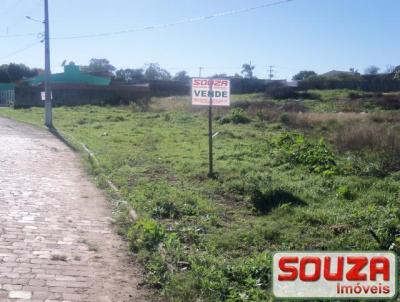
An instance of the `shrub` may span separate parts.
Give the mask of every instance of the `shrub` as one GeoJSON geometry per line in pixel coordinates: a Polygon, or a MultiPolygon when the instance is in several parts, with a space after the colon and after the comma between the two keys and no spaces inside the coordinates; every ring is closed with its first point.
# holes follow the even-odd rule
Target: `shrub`
{"type": "Polygon", "coordinates": [[[314,117],[309,114],[298,113],[288,112],[284,112],[280,117],[280,122],[287,127],[294,129],[311,129],[315,126],[321,122],[312,118],[314,117]]]}
{"type": "Polygon", "coordinates": [[[266,96],[269,97],[276,99],[280,99],[297,98],[298,96],[296,90],[297,89],[293,87],[285,86],[282,84],[278,83],[274,83],[267,86],[265,93],[266,96]]]}
{"type": "Polygon", "coordinates": [[[136,208],[140,210],[144,210],[151,215],[152,218],[157,219],[182,219],[186,216],[194,216],[209,213],[212,207],[208,201],[199,194],[191,190],[175,187],[164,181],[156,181],[136,185],[135,193],[131,200],[136,208]]]}
{"type": "Polygon", "coordinates": [[[272,210],[284,204],[289,204],[295,206],[301,206],[306,204],[305,202],[296,196],[287,188],[273,183],[271,177],[263,173],[247,173],[235,182],[230,183],[229,191],[238,192],[245,195],[246,199],[251,202],[256,212],[263,214],[267,214],[272,210]]]}
{"type": "Polygon", "coordinates": [[[377,104],[382,108],[388,110],[395,110],[400,109],[400,97],[397,95],[386,94],[381,99],[377,101],[377,104]]]}
{"type": "Polygon", "coordinates": [[[372,174],[379,176],[383,176],[396,171],[400,170],[400,133],[398,128],[381,125],[363,123],[358,125],[349,125],[339,130],[334,138],[334,143],[340,152],[344,152],[351,151],[356,153],[358,157],[365,158],[364,162],[375,164],[376,167],[372,174]]]}
{"type": "Polygon", "coordinates": [[[264,188],[258,188],[253,191],[252,201],[254,206],[257,211],[263,214],[267,214],[269,212],[274,208],[278,207],[284,204],[289,204],[295,206],[302,206],[306,204],[304,201],[294,195],[290,192],[284,189],[279,188],[275,189],[268,189],[264,191],[262,189],[264,188]]]}
{"type": "Polygon", "coordinates": [[[162,226],[155,221],[151,219],[145,218],[141,218],[136,221],[136,223],[130,227],[127,233],[127,236],[134,251],[138,251],[142,249],[151,250],[155,250],[160,242],[165,238],[165,232],[162,226]]]}
{"type": "Polygon", "coordinates": [[[317,143],[308,141],[307,142],[303,135],[286,133],[280,139],[278,143],[284,150],[287,160],[290,162],[307,166],[311,173],[312,172],[326,174],[332,174],[336,172],[337,168],[334,154],[328,147],[322,137],[317,143]]]}
{"type": "Polygon", "coordinates": [[[338,197],[341,198],[348,200],[353,200],[355,197],[355,195],[353,194],[348,186],[347,186],[344,185],[337,188],[336,191],[338,197]]]}
{"type": "Polygon", "coordinates": [[[218,121],[222,124],[232,123],[235,124],[246,124],[251,122],[251,120],[247,115],[243,109],[239,108],[235,108],[230,111],[230,113],[226,116],[223,117],[218,121]]]}
{"type": "Polygon", "coordinates": [[[364,97],[364,95],[358,92],[351,91],[350,93],[349,91],[348,97],[352,100],[359,99],[364,97]]]}
{"type": "Polygon", "coordinates": [[[248,100],[241,100],[234,102],[232,105],[233,108],[240,108],[244,110],[247,110],[252,104],[252,102],[248,100]]]}
{"type": "Polygon", "coordinates": [[[308,112],[309,110],[307,107],[302,104],[298,102],[295,102],[291,101],[293,102],[288,102],[284,104],[280,107],[281,110],[287,112],[308,112]]]}

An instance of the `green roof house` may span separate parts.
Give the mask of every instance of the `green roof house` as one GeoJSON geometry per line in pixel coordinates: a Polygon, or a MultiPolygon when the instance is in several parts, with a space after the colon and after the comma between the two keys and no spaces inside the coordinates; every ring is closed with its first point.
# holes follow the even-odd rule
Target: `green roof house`
{"type": "Polygon", "coordinates": [[[7,91],[14,90],[15,86],[15,84],[11,83],[0,83],[0,91],[7,91]]]}
{"type": "MultiPolygon", "coordinates": [[[[85,73],[81,72],[80,67],[74,64],[73,62],[68,65],[64,66],[64,73],[57,73],[51,75],[51,82],[54,84],[67,84],[84,85],[105,86],[109,86],[111,81],[111,77],[103,77],[95,76],[85,73]]],[[[25,81],[29,86],[39,86],[43,84],[44,80],[44,75],[40,75],[25,81]]]]}
{"type": "Polygon", "coordinates": [[[0,107],[8,106],[14,102],[15,98],[15,94],[14,90],[15,86],[13,83],[0,83],[0,107]]]}

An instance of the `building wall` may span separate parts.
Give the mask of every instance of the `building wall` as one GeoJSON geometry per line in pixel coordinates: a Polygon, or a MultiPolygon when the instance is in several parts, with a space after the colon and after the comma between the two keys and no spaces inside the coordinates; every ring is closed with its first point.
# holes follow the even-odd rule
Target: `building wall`
{"type": "MultiPolygon", "coordinates": [[[[70,85],[58,85],[52,89],[53,101],[53,106],[67,106],[90,105],[112,105],[127,104],[130,102],[141,102],[146,101],[149,97],[149,92],[148,88],[141,88],[127,87],[123,88],[113,87],[106,87],[70,85]]],[[[41,92],[44,88],[36,87],[17,87],[15,90],[15,97],[14,108],[42,107],[44,103],[41,99],[41,92]]]]}

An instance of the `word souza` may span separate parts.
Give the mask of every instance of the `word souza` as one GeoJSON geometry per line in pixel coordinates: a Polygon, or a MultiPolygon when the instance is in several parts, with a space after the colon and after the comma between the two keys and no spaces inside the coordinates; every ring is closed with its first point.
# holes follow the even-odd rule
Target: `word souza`
{"type": "Polygon", "coordinates": [[[221,79],[214,79],[192,78],[192,105],[213,106],[230,106],[230,81],[221,79]]]}
{"type": "Polygon", "coordinates": [[[389,252],[373,253],[369,252],[363,253],[342,253],[338,252],[330,253],[291,253],[278,253],[274,255],[273,264],[273,290],[276,297],[284,298],[368,298],[391,299],[396,296],[397,292],[396,256],[389,252]]]}
{"type": "Polygon", "coordinates": [[[209,88],[211,84],[214,87],[229,87],[229,82],[231,82],[227,80],[223,80],[205,79],[193,79],[193,85],[198,86],[206,86],[209,88]]]}

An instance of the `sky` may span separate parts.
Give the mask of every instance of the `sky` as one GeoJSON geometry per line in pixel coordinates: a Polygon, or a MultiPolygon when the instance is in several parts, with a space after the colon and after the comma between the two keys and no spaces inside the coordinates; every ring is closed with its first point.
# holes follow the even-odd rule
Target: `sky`
{"type": "MultiPolygon", "coordinates": [[[[262,6],[279,0],[131,0],[49,0],[52,72],[61,72],[63,60],[72,61],[79,65],[87,65],[91,58],[106,58],[117,68],[140,68],[149,63],[158,63],[172,74],[184,69],[192,76],[198,76],[200,66],[204,67],[202,75],[207,76],[224,73],[230,75],[241,72],[242,64],[251,62],[255,67],[255,75],[260,78],[267,78],[269,64],[274,66],[275,78],[289,79],[300,70],[311,70],[322,73],[332,70],[348,70],[354,68],[362,72],[370,65],[376,65],[383,71],[390,65],[400,65],[400,40],[398,36],[400,27],[400,0],[296,0],[278,5],[260,8],[251,11],[192,22],[183,22],[174,26],[144,29],[148,26],[160,25],[229,11],[262,6]],[[122,31],[136,29],[127,33],[88,38],[59,39],[65,37],[122,31]]],[[[43,0],[0,0],[0,64],[23,63],[31,67],[44,67],[43,45],[37,34],[43,32],[43,24],[29,20],[24,16],[43,21],[43,0]]]]}

